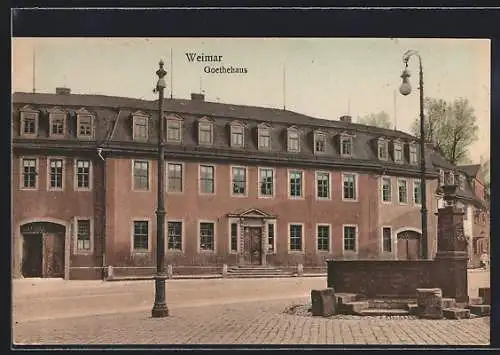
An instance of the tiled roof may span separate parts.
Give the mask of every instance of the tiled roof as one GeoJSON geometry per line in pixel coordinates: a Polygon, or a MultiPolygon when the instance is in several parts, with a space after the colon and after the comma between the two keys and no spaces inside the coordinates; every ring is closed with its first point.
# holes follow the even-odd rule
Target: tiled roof
{"type": "Polygon", "coordinates": [[[476,177],[481,167],[481,165],[479,164],[476,164],[472,165],[462,165],[457,167],[468,176],[471,177],[476,177]]]}

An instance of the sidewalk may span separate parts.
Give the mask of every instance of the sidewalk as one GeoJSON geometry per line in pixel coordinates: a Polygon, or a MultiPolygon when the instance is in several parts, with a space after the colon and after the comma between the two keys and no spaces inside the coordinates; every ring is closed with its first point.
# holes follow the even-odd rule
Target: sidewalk
{"type": "MultiPolygon", "coordinates": [[[[288,278],[299,277],[297,274],[289,275],[285,274],[281,275],[248,275],[240,277],[234,276],[227,277],[222,274],[201,274],[197,275],[172,275],[172,277],[167,279],[180,280],[211,279],[220,279],[224,278],[231,279],[237,279],[260,278],[288,278]]],[[[154,280],[154,276],[123,276],[121,277],[115,277],[106,279],[105,281],[133,281],[154,280]]],[[[328,273],[303,273],[300,277],[326,277],[328,273]]]]}

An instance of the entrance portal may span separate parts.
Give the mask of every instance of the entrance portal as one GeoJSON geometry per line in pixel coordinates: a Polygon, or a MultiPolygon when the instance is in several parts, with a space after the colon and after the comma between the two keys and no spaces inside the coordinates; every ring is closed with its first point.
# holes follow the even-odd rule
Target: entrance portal
{"type": "Polygon", "coordinates": [[[417,232],[413,231],[403,231],[397,235],[397,260],[416,260],[420,259],[420,250],[421,234],[417,232]]]}
{"type": "Polygon", "coordinates": [[[251,264],[260,265],[262,260],[261,258],[262,248],[262,227],[245,227],[244,234],[244,262],[247,264],[251,264]]]}
{"type": "Polygon", "coordinates": [[[23,253],[21,270],[24,277],[40,277],[49,278],[64,277],[65,231],[65,226],[59,224],[48,222],[33,222],[21,226],[21,233],[23,237],[23,253]]]}

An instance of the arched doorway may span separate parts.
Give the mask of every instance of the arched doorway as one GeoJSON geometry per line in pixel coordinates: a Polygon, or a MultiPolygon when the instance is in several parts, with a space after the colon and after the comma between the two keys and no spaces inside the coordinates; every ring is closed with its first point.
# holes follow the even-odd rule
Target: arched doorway
{"type": "Polygon", "coordinates": [[[22,253],[21,270],[23,277],[38,277],[49,278],[64,277],[65,245],[66,226],[60,224],[51,222],[32,222],[20,225],[20,232],[22,236],[22,253]]]}
{"type": "Polygon", "coordinates": [[[421,233],[413,230],[405,230],[397,233],[397,260],[416,260],[420,259],[420,253],[421,233]]]}

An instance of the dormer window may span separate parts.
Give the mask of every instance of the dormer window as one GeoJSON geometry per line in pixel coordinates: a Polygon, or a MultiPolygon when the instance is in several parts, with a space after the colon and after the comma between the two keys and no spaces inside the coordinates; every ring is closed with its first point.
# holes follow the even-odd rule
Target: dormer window
{"type": "Polygon", "coordinates": [[[409,149],[409,160],[410,164],[414,165],[417,164],[418,160],[417,151],[417,146],[414,144],[410,144],[409,149]]]}
{"type": "Polygon", "coordinates": [[[80,109],[77,113],[77,134],[78,138],[85,138],[89,139],[93,137],[94,128],[93,126],[94,124],[93,115],[88,112],[88,111],[84,109],[80,109]]]}
{"type": "Polygon", "coordinates": [[[244,146],[244,125],[238,122],[235,122],[231,124],[230,128],[231,140],[230,145],[231,143],[231,147],[243,148],[244,146]]]}
{"type": "Polygon", "coordinates": [[[147,141],[149,136],[149,117],[145,114],[141,112],[137,112],[133,114],[133,138],[134,140],[143,141],[147,141]]]}
{"type": "Polygon", "coordinates": [[[27,106],[26,106],[21,109],[20,115],[21,123],[21,135],[26,136],[36,136],[38,132],[38,125],[39,111],[34,110],[27,106]]]}
{"type": "Polygon", "coordinates": [[[465,176],[460,174],[459,177],[459,179],[458,186],[460,190],[464,190],[465,188],[465,176]]]}
{"type": "Polygon", "coordinates": [[[443,169],[439,169],[439,185],[441,186],[445,185],[445,173],[443,169]]]}
{"type": "Polygon", "coordinates": [[[291,127],[287,129],[287,151],[290,152],[299,152],[300,150],[299,137],[299,133],[297,129],[293,127],[291,127]]]}
{"type": "Polygon", "coordinates": [[[271,148],[271,127],[270,127],[266,125],[260,125],[258,128],[258,149],[261,150],[270,150],[271,148]]]}
{"type": "Polygon", "coordinates": [[[340,137],[340,150],[341,156],[348,157],[352,156],[353,146],[353,137],[349,135],[343,133],[340,137]]]}
{"type": "Polygon", "coordinates": [[[167,133],[167,142],[181,142],[182,138],[182,121],[180,118],[176,117],[167,117],[166,121],[167,133]]]}
{"type": "Polygon", "coordinates": [[[49,132],[50,136],[62,136],[65,134],[66,130],[66,113],[58,108],[53,108],[55,109],[49,110],[49,132]]]}
{"type": "Polygon", "coordinates": [[[388,158],[388,142],[384,139],[379,139],[378,142],[378,158],[381,160],[387,160],[388,158]]]}
{"type": "Polygon", "coordinates": [[[450,171],[448,174],[448,185],[454,185],[455,183],[455,175],[453,171],[450,171]]]}
{"type": "Polygon", "coordinates": [[[326,134],[323,132],[319,131],[315,131],[314,134],[314,152],[317,153],[325,153],[326,151],[326,134]]]}
{"type": "Polygon", "coordinates": [[[403,161],[403,148],[401,143],[399,142],[395,142],[393,147],[394,151],[394,161],[398,163],[404,162],[403,161]]]}
{"type": "Polygon", "coordinates": [[[199,121],[198,126],[198,143],[202,145],[212,145],[213,143],[213,123],[208,120],[209,119],[203,118],[199,121]]]}

